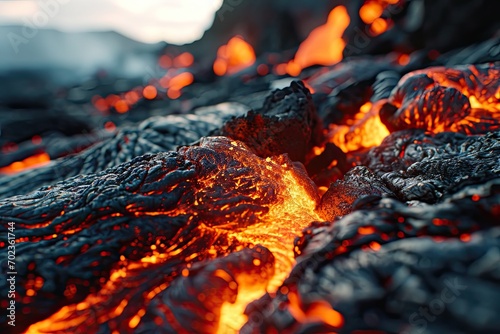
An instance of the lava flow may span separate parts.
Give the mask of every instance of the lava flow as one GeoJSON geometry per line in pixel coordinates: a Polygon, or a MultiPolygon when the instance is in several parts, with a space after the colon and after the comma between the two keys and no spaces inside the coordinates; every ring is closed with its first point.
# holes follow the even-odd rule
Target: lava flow
{"type": "Polygon", "coordinates": [[[29,333],[97,331],[105,328],[114,334],[146,329],[160,324],[179,332],[206,332],[238,330],[246,320],[243,310],[246,305],[266,292],[275,292],[294,265],[293,239],[309,222],[321,219],[315,211],[319,199],[316,190],[303,169],[284,156],[263,159],[253,154],[246,145],[223,137],[203,139],[199,146],[182,148],[179,152],[147,156],[103,173],[84,177],[68,188],[64,186],[37,193],[21,207],[11,205],[7,199],[2,204],[2,218],[19,222],[16,232],[20,249],[18,271],[26,274],[19,281],[19,304],[31,313],[19,318],[20,325],[30,323],[33,318],[43,320],[27,328],[29,333]],[[41,244],[51,245],[43,257],[27,255],[41,244]],[[55,269],[63,279],[54,285],[50,278],[55,269]],[[188,318],[177,303],[193,314],[188,318]],[[51,197],[61,190],[68,196],[51,197]],[[175,297],[181,288],[183,301],[175,297]],[[202,283],[211,285],[204,288],[202,283]]]}
{"type": "Polygon", "coordinates": [[[381,121],[379,116],[380,102],[373,106],[371,102],[366,102],[359,110],[352,119],[345,120],[347,125],[336,125],[332,124],[327,135],[329,141],[335,144],[345,152],[355,151],[380,145],[389,133],[386,127],[381,121]]]}
{"type": "Polygon", "coordinates": [[[50,157],[47,153],[43,152],[43,153],[36,154],[25,159],[21,161],[17,161],[7,166],[0,168],[0,174],[14,174],[27,169],[35,168],[40,167],[49,163],[50,161],[50,157]]]}
{"type": "Polygon", "coordinates": [[[286,70],[290,75],[295,76],[299,74],[305,68],[309,66],[318,64],[323,65],[332,65],[341,61],[343,57],[342,53],[345,47],[346,43],[342,38],[343,33],[350,23],[350,19],[345,6],[337,6],[331,11],[325,24],[314,29],[305,40],[301,43],[293,60],[286,64],[286,70]]]}
{"type": "Polygon", "coordinates": [[[496,130],[499,126],[497,121],[500,116],[500,89],[498,85],[498,79],[500,75],[498,64],[485,64],[474,66],[461,66],[453,68],[437,67],[410,72],[401,79],[388,98],[377,101],[364,103],[352,117],[346,117],[342,124],[330,124],[327,138],[345,152],[350,152],[377,146],[392,132],[405,129],[418,128],[437,133],[448,131],[465,133],[469,134],[482,133],[485,129],[496,130]]]}
{"type": "MultiPolygon", "coordinates": [[[[3,85],[0,108],[10,111],[12,129],[2,124],[1,130],[14,138],[2,139],[4,158],[0,178],[0,234],[9,238],[0,240],[0,266],[3,272],[15,269],[15,294],[8,279],[0,280],[0,306],[5,309],[15,301],[15,326],[0,321],[0,332],[51,334],[60,333],[243,333],[493,333],[499,329],[500,290],[498,265],[500,261],[500,51],[499,31],[486,33],[493,19],[464,22],[464,18],[489,14],[487,1],[437,1],[355,0],[326,2],[301,1],[250,1],[236,5],[224,0],[213,29],[204,34],[207,44],[155,45],[158,68],[138,81],[99,73],[90,81],[66,88],[44,102],[16,101],[4,106],[2,101],[12,88],[3,85]],[[36,116],[44,126],[17,132],[24,120],[36,116]],[[11,264],[11,249],[15,247],[15,266],[11,264]],[[434,314],[424,320],[422,309],[434,314]]],[[[121,64],[133,64],[144,56],[139,52],[132,58],[120,53],[121,64]]]]}

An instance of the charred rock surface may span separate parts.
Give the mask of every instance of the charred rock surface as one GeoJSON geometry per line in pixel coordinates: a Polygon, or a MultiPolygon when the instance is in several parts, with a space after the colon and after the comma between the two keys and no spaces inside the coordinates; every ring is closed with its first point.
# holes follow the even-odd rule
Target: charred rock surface
{"type": "Polygon", "coordinates": [[[500,302],[494,296],[500,296],[500,286],[498,282],[498,270],[500,239],[500,178],[485,183],[470,186],[448,198],[441,204],[410,207],[393,199],[383,199],[334,222],[313,223],[296,242],[296,252],[298,263],[275,297],[267,296],[247,307],[249,322],[242,328],[242,333],[258,333],[272,331],[283,333],[297,333],[333,331],[347,334],[357,330],[378,330],[390,333],[416,333],[423,330],[431,332],[462,333],[472,332],[491,333],[500,325],[495,315],[500,311],[500,302]]]}
{"type": "Polygon", "coordinates": [[[136,127],[128,127],[121,130],[111,138],[105,140],[80,153],[57,160],[46,166],[24,172],[11,176],[0,178],[0,198],[27,193],[45,185],[52,184],[77,175],[96,173],[108,168],[113,167],[130,160],[138,156],[150,153],[156,153],[174,150],[179,146],[193,143],[221,126],[229,118],[244,112],[244,106],[237,104],[224,104],[216,106],[204,108],[192,115],[171,115],[163,117],[152,117],[142,122],[136,127]]]}
{"type": "Polygon", "coordinates": [[[248,111],[246,115],[234,118],[226,122],[218,134],[244,142],[255,151],[257,155],[264,157],[273,156],[285,153],[294,161],[304,162],[309,151],[315,146],[321,144],[322,140],[321,122],[317,115],[309,90],[300,82],[293,82],[289,87],[274,91],[266,99],[261,109],[248,111]]]}
{"type": "Polygon", "coordinates": [[[500,59],[500,38],[493,36],[493,37],[482,42],[473,44],[465,47],[452,50],[442,55],[436,59],[436,65],[454,66],[468,64],[481,64],[493,62],[498,62],[500,59]]]}
{"type": "Polygon", "coordinates": [[[421,130],[406,130],[391,134],[383,141],[381,145],[370,150],[364,157],[363,166],[353,168],[345,174],[343,178],[332,183],[322,198],[319,209],[323,216],[330,219],[350,213],[361,204],[375,200],[382,197],[393,197],[405,202],[414,201],[430,203],[437,203],[466,185],[484,181],[500,176],[500,162],[497,158],[500,154],[500,132],[492,132],[482,136],[468,136],[461,134],[448,132],[436,134],[427,133],[421,130]]]}
{"type": "Polygon", "coordinates": [[[402,70],[393,64],[390,59],[377,57],[369,57],[367,56],[334,66],[331,71],[320,72],[312,76],[306,81],[314,88],[315,92],[314,97],[318,112],[325,125],[332,124],[345,124],[346,119],[353,117],[359,110],[362,105],[367,102],[374,93],[373,88],[374,84],[379,73],[393,69],[402,70]]]}
{"type": "Polygon", "coordinates": [[[491,132],[481,136],[467,136],[456,133],[449,133],[431,134],[416,130],[408,130],[394,133],[387,137],[380,146],[372,149],[367,155],[364,163],[370,170],[374,171],[378,178],[402,201],[409,201],[414,200],[432,203],[439,201],[445,196],[468,184],[483,181],[500,176],[500,162],[498,158],[500,151],[500,132],[491,132]]]}
{"type": "Polygon", "coordinates": [[[350,213],[357,205],[363,201],[369,201],[380,198],[384,195],[393,196],[392,191],[379,179],[370,170],[365,167],[358,166],[352,169],[345,175],[343,179],[331,184],[328,190],[321,199],[320,208],[323,217],[330,219],[350,213]]]}
{"type": "Polygon", "coordinates": [[[332,181],[339,179],[348,171],[349,167],[346,155],[342,150],[332,143],[327,143],[324,147],[324,151],[320,154],[310,159],[306,166],[308,174],[318,187],[328,187],[332,181]]]}

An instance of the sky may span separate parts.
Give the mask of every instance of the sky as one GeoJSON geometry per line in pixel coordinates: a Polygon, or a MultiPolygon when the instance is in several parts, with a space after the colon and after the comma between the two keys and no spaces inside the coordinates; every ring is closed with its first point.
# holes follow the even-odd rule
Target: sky
{"type": "Polygon", "coordinates": [[[89,31],[114,30],[126,36],[145,43],[153,43],[164,41],[174,44],[182,44],[191,42],[200,38],[205,30],[209,28],[213,21],[215,12],[222,4],[222,0],[14,0],[10,1],[0,0],[0,25],[23,25],[39,28],[53,28],[65,31],[89,31]]]}

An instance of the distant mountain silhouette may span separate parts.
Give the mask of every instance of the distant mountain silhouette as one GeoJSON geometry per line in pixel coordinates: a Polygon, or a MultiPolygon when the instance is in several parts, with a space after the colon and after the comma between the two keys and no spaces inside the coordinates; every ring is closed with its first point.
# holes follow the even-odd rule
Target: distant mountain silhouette
{"type": "MultiPolygon", "coordinates": [[[[16,71],[44,71],[53,70],[54,72],[69,71],[72,75],[81,77],[91,75],[100,69],[112,74],[127,77],[142,75],[147,72],[147,66],[154,66],[157,60],[158,52],[165,47],[166,43],[146,44],[133,40],[113,31],[97,32],[62,32],[51,29],[40,29],[32,36],[26,33],[23,26],[0,26],[0,74],[16,71]]],[[[72,79],[69,75],[67,79],[72,79]]]]}

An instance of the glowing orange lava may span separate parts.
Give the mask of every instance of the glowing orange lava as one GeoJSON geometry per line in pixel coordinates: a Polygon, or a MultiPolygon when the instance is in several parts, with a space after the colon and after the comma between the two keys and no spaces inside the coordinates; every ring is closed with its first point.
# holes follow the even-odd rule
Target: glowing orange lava
{"type": "Polygon", "coordinates": [[[301,306],[301,302],[298,295],[294,292],[288,293],[288,298],[289,302],[288,309],[293,316],[298,322],[305,323],[313,323],[319,321],[321,321],[334,327],[341,327],[344,321],[343,317],[340,313],[335,310],[331,308],[331,305],[324,301],[313,302],[305,312],[301,306]]]}
{"type": "Polygon", "coordinates": [[[390,134],[385,125],[381,122],[378,111],[382,102],[373,105],[369,101],[361,107],[359,111],[352,120],[348,120],[347,125],[340,125],[330,124],[328,136],[329,141],[335,144],[346,153],[380,145],[385,137],[390,134]]]}
{"type": "Polygon", "coordinates": [[[186,68],[192,66],[192,65],[194,62],[194,58],[192,54],[188,52],[185,52],[174,58],[173,63],[174,67],[181,68],[186,68]]]}
{"type": "MultiPolygon", "coordinates": [[[[252,226],[243,231],[232,232],[228,234],[243,242],[250,242],[254,244],[260,244],[269,249],[276,258],[274,275],[269,281],[266,291],[272,294],[276,292],[290,272],[295,262],[293,251],[293,242],[295,238],[310,222],[322,219],[315,211],[317,200],[309,194],[290,168],[282,165],[285,170],[281,180],[288,186],[279,204],[271,206],[270,210],[261,223],[252,226]]],[[[225,303],[221,310],[221,319],[218,333],[236,332],[247,320],[243,312],[245,308],[250,302],[259,298],[263,295],[265,290],[252,288],[247,286],[244,293],[239,293],[235,303],[225,303]]],[[[279,165],[279,161],[267,157],[266,162],[270,164],[279,165]]]]}
{"type": "Polygon", "coordinates": [[[220,47],[217,52],[217,58],[213,65],[213,69],[214,73],[220,76],[233,74],[253,64],[256,59],[255,53],[253,47],[249,44],[240,36],[232,37],[227,44],[220,47]]]}
{"type": "Polygon", "coordinates": [[[43,152],[43,153],[36,154],[25,159],[24,160],[15,162],[7,166],[0,168],[0,174],[14,174],[27,169],[35,168],[40,167],[49,163],[50,161],[50,157],[47,153],[43,152]]]}
{"type": "Polygon", "coordinates": [[[364,23],[369,24],[373,23],[374,21],[382,15],[384,8],[381,3],[377,2],[367,2],[360,8],[359,13],[360,17],[363,21],[364,23]]]}
{"type": "Polygon", "coordinates": [[[498,125],[496,121],[500,116],[500,88],[497,81],[500,71],[493,63],[480,65],[460,66],[455,68],[433,67],[408,73],[400,81],[388,100],[397,111],[393,116],[389,116],[390,122],[395,129],[408,128],[410,125],[417,128],[423,128],[434,133],[446,131],[461,132],[471,134],[480,129],[484,128],[495,129],[498,125]],[[419,82],[422,87],[415,87],[419,82]]]}
{"type": "Polygon", "coordinates": [[[350,23],[350,19],[346,7],[342,6],[337,6],[331,11],[325,24],[314,29],[305,40],[301,43],[297,52],[293,60],[286,65],[287,72],[291,75],[298,75],[305,68],[312,65],[333,65],[339,62],[343,59],[342,53],[345,47],[346,43],[342,38],[343,33],[350,23]]]}
{"type": "Polygon", "coordinates": [[[157,94],[157,90],[154,86],[150,85],[147,85],[143,90],[143,94],[144,98],[149,99],[147,100],[152,100],[156,98],[157,94]]]}
{"type": "Polygon", "coordinates": [[[181,89],[193,83],[194,79],[194,75],[188,72],[185,72],[175,76],[169,80],[168,85],[169,88],[167,94],[170,98],[174,99],[180,96],[180,93],[181,89]]]}
{"type": "Polygon", "coordinates": [[[378,18],[374,20],[370,27],[370,32],[375,36],[377,36],[387,31],[389,26],[388,21],[382,18],[378,18]]]}
{"type": "Polygon", "coordinates": [[[387,31],[390,27],[390,21],[381,17],[384,12],[384,10],[390,5],[398,4],[399,0],[367,0],[361,7],[359,11],[359,15],[361,19],[365,24],[369,25],[369,31],[372,36],[377,36],[387,31]]]}

